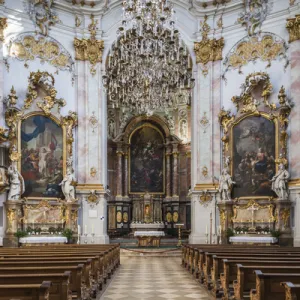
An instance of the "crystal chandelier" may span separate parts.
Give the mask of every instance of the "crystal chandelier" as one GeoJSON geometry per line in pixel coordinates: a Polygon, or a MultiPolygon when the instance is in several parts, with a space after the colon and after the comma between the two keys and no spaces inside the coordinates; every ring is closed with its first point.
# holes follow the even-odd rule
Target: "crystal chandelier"
{"type": "Polygon", "coordinates": [[[178,31],[175,27],[175,13],[171,3],[166,0],[128,0],[123,2],[123,13],[122,24],[117,32],[118,36],[117,41],[113,44],[109,54],[106,69],[106,74],[103,78],[103,84],[106,90],[109,100],[113,107],[125,109],[127,108],[140,114],[145,113],[150,114],[156,111],[165,110],[177,106],[180,96],[187,93],[186,104],[189,104],[190,98],[189,94],[194,86],[194,80],[192,77],[192,63],[186,47],[183,43],[181,39],[178,31]]]}

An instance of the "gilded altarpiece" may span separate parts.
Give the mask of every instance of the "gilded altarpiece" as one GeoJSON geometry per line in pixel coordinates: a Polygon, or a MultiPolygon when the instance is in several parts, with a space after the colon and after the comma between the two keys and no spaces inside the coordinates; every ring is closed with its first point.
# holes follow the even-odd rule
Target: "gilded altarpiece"
{"type": "MultiPolygon", "coordinates": [[[[270,95],[274,92],[268,73],[258,72],[247,75],[241,95],[232,97],[232,101],[237,110],[236,116],[230,111],[222,109],[219,115],[219,121],[223,130],[222,140],[223,144],[223,168],[222,175],[226,169],[231,178],[232,184],[229,188],[229,199],[220,200],[218,204],[224,241],[226,241],[225,233],[228,228],[245,233],[253,233],[262,232],[269,235],[276,231],[281,233],[281,239],[286,245],[291,241],[290,216],[291,203],[287,196],[282,198],[275,193],[273,186],[274,178],[279,171],[288,169],[287,148],[288,135],[287,130],[291,106],[286,96],[284,86],[280,90],[278,96],[278,103],[270,103],[270,95]]],[[[285,186],[287,187],[287,178],[285,186]]]]}
{"type": "MultiPolygon", "coordinates": [[[[30,230],[48,235],[54,231],[62,230],[68,228],[77,232],[77,217],[78,205],[76,199],[65,199],[66,189],[61,189],[65,181],[74,174],[73,165],[73,129],[77,123],[77,114],[70,111],[67,116],[62,116],[59,109],[66,104],[65,100],[56,97],[57,92],[54,86],[55,82],[53,75],[46,72],[30,72],[28,90],[24,101],[18,101],[17,94],[13,87],[6,101],[7,108],[5,114],[5,119],[8,129],[5,136],[10,145],[10,166],[11,170],[15,169],[21,180],[21,194],[13,199],[6,200],[7,220],[6,238],[9,245],[12,241],[14,233],[18,230],[30,230]]],[[[76,187],[76,181],[71,181],[70,185],[76,187]]],[[[69,190],[75,188],[69,187],[69,190]]]]}

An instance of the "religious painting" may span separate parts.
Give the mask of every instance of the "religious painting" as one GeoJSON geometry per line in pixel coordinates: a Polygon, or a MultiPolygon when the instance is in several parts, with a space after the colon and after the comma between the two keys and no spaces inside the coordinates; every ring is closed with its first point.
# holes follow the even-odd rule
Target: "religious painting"
{"type": "Polygon", "coordinates": [[[130,193],[164,193],[164,141],[162,135],[156,128],[149,126],[143,126],[136,130],[131,137],[130,144],[130,193]]]}
{"type": "Polygon", "coordinates": [[[235,183],[233,193],[234,198],[249,196],[274,196],[274,193],[271,188],[271,180],[276,172],[275,158],[276,156],[276,130],[274,122],[262,116],[251,116],[244,119],[232,128],[233,135],[232,146],[233,151],[232,156],[233,160],[232,164],[233,176],[235,183]]]}
{"type": "Polygon", "coordinates": [[[64,163],[63,156],[64,147],[63,136],[63,129],[52,119],[43,115],[35,115],[27,118],[21,123],[21,173],[25,182],[25,192],[22,197],[49,197],[62,198],[63,196],[60,184],[63,178],[63,167],[64,163]]]}

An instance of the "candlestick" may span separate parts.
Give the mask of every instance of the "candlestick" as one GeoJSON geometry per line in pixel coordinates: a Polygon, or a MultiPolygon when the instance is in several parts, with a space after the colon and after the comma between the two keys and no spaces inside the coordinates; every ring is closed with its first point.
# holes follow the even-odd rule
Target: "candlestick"
{"type": "Polygon", "coordinates": [[[87,234],[87,225],[85,225],[85,234],[87,234]]]}
{"type": "Polygon", "coordinates": [[[92,234],[94,234],[94,225],[92,225],[92,229],[91,230],[92,234]]]}
{"type": "Polygon", "coordinates": [[[206,224],[206,234],[208,234],[208,226],[206,224]]]}
{"type": "Polygon", "coordinates": [[[79,224],[78,226],[78,235],[82,234],[81,233],[81,229],[79,224]]]}

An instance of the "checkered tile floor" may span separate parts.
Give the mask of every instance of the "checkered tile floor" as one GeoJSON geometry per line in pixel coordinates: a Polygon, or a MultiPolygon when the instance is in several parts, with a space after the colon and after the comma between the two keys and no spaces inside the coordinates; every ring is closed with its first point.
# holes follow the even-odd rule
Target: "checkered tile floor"
{"type": "Polygon", "coordinates": [[[209,300],[214,299],[208,295],[204,288],[200,286],[187,271],[182,268],[180,264],[181,262],[179,257],[148,257],[144,256],[136,257],[121,257],[121,265],[104,293],[99,300],[117,300],[121,299],[128,300],[132,300],[136,299],[141,300],[165,300],[169,299],[184,300],[198,299],[205,300],[209,300]]]}

